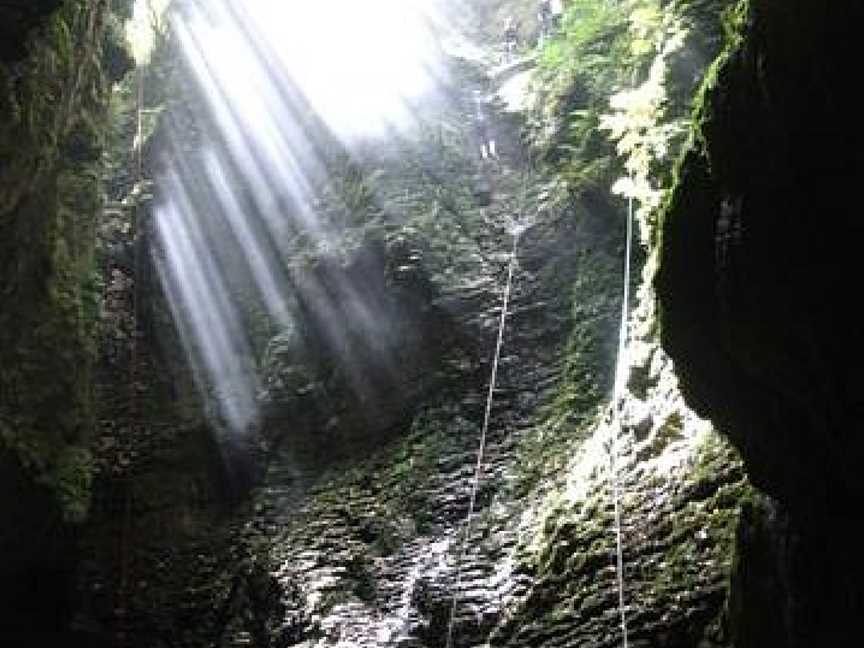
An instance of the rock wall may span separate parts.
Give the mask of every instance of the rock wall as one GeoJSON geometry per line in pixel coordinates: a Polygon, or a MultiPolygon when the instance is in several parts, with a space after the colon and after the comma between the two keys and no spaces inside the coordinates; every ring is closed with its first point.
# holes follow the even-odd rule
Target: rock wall
{"type": "Polygon", "coordinates": [[[69,619],[68,585],[75,558],[73,524],[81,521],[88,512],[93,463],[85,444],[92,425],[91,372],[99,291],[93,256],[96,217],[100,204],[98,181],[103,129],[110,85],[129,67],[121,46],[107,35],[110,15],[104,2],[70,2],[25,2],[3,3],[0,15],[3,48],[0,52],[0,492],[0,513],[6,521],[0,534],[0,633],[60,630],[69,619]]]}
{"type": "MultiPolygon", "coordinates": [[[[262,355],[262,428],[248,457],[263,472],[248,500],[222,490],[237,459],[217,427],[181,413],[150,381],[164,382],[180,346],[163,340],[158,323],[142,348],[152,361],[141,398],[149,415],[134,422],[119,404],[99,433],[97,500],[78,573],[77,623],[124,646],[445,646],[454,609],[453,646],[610,646],[620,644],[612,486],[621,486],[626,611],[634,646],[729,646],[732,642],[724,609],[740,502],[754,500],[748,511],[759,510],[735,453],[682,402],[669,359],[657,348],[650,293],[643,293],[620,429],[607,415],[617,342],[624,209],[598,180],[589,191],[560,192],[560,178],[545,176],[532,167],[519,136],[520,115],[495,121],[502,162],[485,176],[493,190],[491,205],[477,205],[471,176],[485,173],[471,157],[470,108],[456,98],[439,119],[452,128],[420,153],[400,142],[369,164],[382,167],[368,212],[350,214],[349,241],[328,241],[335,253],[301,248],[289,273],[297,326],[273,336],[262,355]],[[507,226],[525,217],[483,471],[470,529],[465,525],[511,241],[507,226]],[[350,301],[357,296],[376,316],[371,327],[350,301]],[[135,439],[115,452],[118,436],[135,439]]],[[[462,62],[469,70],[462,91],[488,82],[475,64],[462,62]]],[[[602,141],[604,174],[616,173],[612,143],[602,141]]],[[[119,391],[139,388],[119,364],[119,391]]],[[[590,96],[592,109],[606,108],[606,96],[590,96]]],[[[564,115],[554,115],[561,134],[567,131],[564,115]]]]}
{"type": "Polygon", "coordinates": [[[656,283],[661,305],[663,343],[675,362],[685,396],[701,415],[710,417],[740,450],[752,480],[776,500],[749,509],[740,533],[735,609],[738,646],[762,645],[769,635],[773,646],[809,646],[851,640],[862,608],[861,573],[847,537],[860,518],[862,442],[857,368],[861,361],[861,329],[853,312],[857,270],[855,243],[862,233],[855,189],[861,181],[861,139],[851,79],[858,75],[858,63],[848,50],[863,16],[859,3],[777,2],[754,0],[739,7],[736,40],[715,67],[704,92],[691,147],[679,167],[677,185],[668,203],[663,225],[661,268],[656,283]]]}
{"type": "Polygon", "coordinates": [[[18,61],[26,55],[26,41],[30,31],[41,23],[48,16],[58,8],[62,0],[15,0],[5,3],[0,11],[0,42],[3,46],[0,50],[0,61],[18,61]]]}
{"type": "MultiPolygon", "coordinates": [[[[610,427],[602,405],[608,395],[615,345],[620,229],[602,206],[576,203],[535,223],[523,236],[481,484],[468,539],[463,537],[504,275],[508,237],[500,225],[518,203],[520,178],[515,174],[500,187],[499,201],[487,213],[487,230],[477,230],[483,248],[497,258],[473,256],[478,242],[464,239],[449,251],[461,269],[455,284],[431,251],[416,254],[411,273],[431,278],[433,305],[450,313],[448,338],[463,340],[440,357],[438,387],[410,406],[395,431],[350,457],[340,457],[339,426],[299,430],[283,420],[285,441],[271,454],[265,476],[248,504],[209,538],[161,549],[161,561],[145,571],[148,580],[130,600],[149,606],[137,616],[141,641],[181,636],[184,644],[291,646],[445,646],[454,597],[453,646],[611,646],[619,644],[614,521],[610,485],[610,427]],[[336,444],[329,456],[310,456],[291,435],[319,434],[321,447],[336,444]]],[[[668,360],[651,340],[651,320],[646,316],[633,366],[617,460],[622,496],[627,614],[634,643],[644,646],[730,646],[724,608],[740,502],[751,495],[736,454],[683,404],[668,360]]],[[[283,368],[298,367],[299,355],[282,356],[283,368]]]]}

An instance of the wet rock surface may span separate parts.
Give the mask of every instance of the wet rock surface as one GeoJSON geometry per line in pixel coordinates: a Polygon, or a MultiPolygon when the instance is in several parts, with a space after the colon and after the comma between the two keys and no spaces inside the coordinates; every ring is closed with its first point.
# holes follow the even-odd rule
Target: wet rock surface
{"type": "MultiPolygon", "coordinates": [[[[614,234],[584,213],[582,219],[537,221],[523,236],[475,515],[465,527],[485,397],[482,387],[490,362],[449,361],[450,388],[421,403],[406,430],[367,459],[317,471],[299,467],[289,451],[273,458],[244,532],[284,591],[296,593],[290,615],[302,627],[292,646],[445,646],[452,617],[453,646],[612,646],[620,643],[615,560],[615,527],[609,470],[611,429],[598,410],[606,391],[595,382],[608,374],[614,340],[615,298],[595,290],[606,272],[615,277],[614,234]],[[577,297],[578,321],[560,286],[571,285],[577,297]],[[565,352],[575,333],[583,344],[577,361],[565,352]]],[[[626,607],[632,640],[643,646],[727,646],[730,642],[723,615],[739,501],[750,492],[735,454],[683,404],[668,362],[656,345],[644,340],[645,351],[633,365],[631,384],[641,383],[640,398],[630,395],[625,404],[618,462],[622,498],[626,607]]],[[[460,308],[453,321],[478,339],[495,337],[506,257],[499,254],[498,271],[485,277],[462,274],[462,286],[439,284],[441,304],[468,296],[480,310],[460,308]]],[[[490,213],[487,237],[498,235],[498,248],[505,249],[509,238],[501,227],[508,205],[506,192],[497,212],[490,213]]],[[[483,273],[496,265],[478,265],[483,273]]]]}
{"type": "MultiPolygon", "coordinates": [[[[535,172],[519,138],[521,119],[490,98],[501,159],[487,165],[471,156],[470,106],[461,101],[447,117],[459,145],[389,151],[368,215],[375,224],[352,231],[350,244],[338,240],[290,268],[298,326],[278,332],[262,350],[261,435],[233,438],[203,422],[188,379],[167,390],[159,365],[145,366],[117,394],[117,416],[106,416],[98,445],[97,503],[85,545],[90,561],[81,565],[76,626],[119,645],[135,647],[343,646],[444,647],[452,627],[453,646],[612,646],[620,642],[613,504],[611,427],[604,411],[614,372],[620,302],[623,208],[596,193],[552,201],[554,181],[535,172]],[[474,515],[467,519],[514,226],[522,231],[474,515]],[[130,406],[137,397],[153,404],[144,417],[130,406]],[[476,197],[477,178],[484,181],[484,197],[476,197]]],[[[625,605],[635,646],[728,646],[722,615],[738,503],[748,493],[736,457],[681,402],[668,359],[657,349],[649,322],[637,338],[622,415],[623,433],[615,447],[623,515],[625,605]]],[[[162,350],[159,363],[180,353],[175,339],[142,341],[162,350]]]]}
{"type": "Polygon", "coordinates": [[[480,260],[474,274],[463,274],[458,285],[439,283],[438,303],[452,309],[454,321],[484,352],[446,358],[447,388],[419,406],[401,439],[378,451],[372,459],[320,477],[298,507],[280,511],[279,472],[290,460],[290,454],[273,462],[261,493],[262,517],[256,523],[277,531],[271,549],[283,582],[297,585],[305,594],[316,642],[344,642],[348,645],[444,645],[455,581],[461,581],[454,630],[460,646],[483,642],[496,622],[502,604],[526,583],[500,572],[519,538],[512,522],[518,511],[513,495],[518,470],[513,464],[524,436],[530,434],[541,404],[550,402],[562,370],[556,356],[569,331],[568,304],[537,278],[543,276],[572,277],[580,264],[562,250],[579,243],[580,228],[557,223],[571,234],[561,245],[562,254],[541,254],[547,224],[525,233],[507,324],[507,343],[503,351],[475,517],[462,561],[462,526],[467,513],[485,401],[484,385],[491,367],[491,348],[496,335],[510,237],[501,226],[515,207],[505,193],[500,204],[488,213],[487,248],[499,250],[494,261],[480,260]]]}

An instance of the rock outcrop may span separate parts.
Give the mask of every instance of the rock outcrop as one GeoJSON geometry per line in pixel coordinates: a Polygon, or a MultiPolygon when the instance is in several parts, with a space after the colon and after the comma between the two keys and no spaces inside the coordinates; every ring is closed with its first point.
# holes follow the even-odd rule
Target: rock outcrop
{"type": "Polygon", "coordinates": [[[857,376],[864,346],[854,303],[858,272],[855,246],[862,233],[856,194],[862,178],[861,141],[854,83],[860,65],[848,50],[864,17],[859,3],[777,2],[754,0],[739,7],[738,38],[716,66],[704,93],[692,144],[678,171],[678,183],[669,201],[663,225],[661,269],[657,279],[664,345],[674,360],[686,398],[700,414],[711,418],[739,449],[753,482],[775,499],[750,508],[740,532],[736,593],[737,645],[815,646],[853,641],[862,609],[862,576],[851,541],[864,489],[860,468],[864,452],[859,420],[862,405],[857,376]]]}
{"type": "Polygon", "coordinates": [[[56,633],[67,628],[72,608],[69,593],[76,561],[76,525],[86,517],[91,493],[93,459],[87,446],[93,420],[91,381],[97,305],[100,297],[93,259],[95,220],[99,209],[98,176],[104,130],[98,125],[105,115],[110,87],[129,67],[123,46],[107,33],[110,11],[104,2],[70,1],[9,2],[0,5],[0,515],[5,520],[0,536],[0,642],[7,643],[7,630],[23,641],[29,632],[56,633]]]}

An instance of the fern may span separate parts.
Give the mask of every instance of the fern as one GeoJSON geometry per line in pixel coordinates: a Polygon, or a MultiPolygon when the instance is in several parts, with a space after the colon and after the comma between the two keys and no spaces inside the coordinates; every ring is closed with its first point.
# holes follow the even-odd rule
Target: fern
{"type": "Polygon", "coordinates": [[[643,244],[649,244],[654,227],[656,212],[660,205],[663,189],[654,176],[657,164],[668,158],[673,141],[684,132],[686,120],[680,119],[666,121],[667,94],[666,89],[667,59],[682,47],[686,36],[686,30],[679,19],[670,14],[661,14],[662,20],[653,24],[653,33],[645,30],[654,18],[647,18],[642,6],[639,19],[631,22],[631,28],[636,30],[636,38],[644,42],[651,40],[655,42],[655,55],[646,80],[635,88],[618,92],[611,97],[609,104],[612,111],[601,116],[598,128],[609,132],[609,136],[616,144],[616,152],[622,160],[626,175],[613,182],[612,192],[634,201],[643,244]]]}

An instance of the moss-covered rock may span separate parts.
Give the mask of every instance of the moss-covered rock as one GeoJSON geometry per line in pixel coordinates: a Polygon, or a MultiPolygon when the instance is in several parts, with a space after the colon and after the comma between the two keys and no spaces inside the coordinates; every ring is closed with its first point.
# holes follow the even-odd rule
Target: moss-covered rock
{"type": "Polygon", "coordinates": [[[663,229],[663,258],[657,284],[663,310],[663,340],[678,365],[684,389],[700,411],[714,415],[741,448],[756,481],[779,496],[802,503],[815,500],[857,498],[863,486],[854,474],[861,446],[854,435],[842,434],[838,444],[824,442],[829,429],[846,429],[845,419],[858,406],[849,389],[848,352],[857,347],[858,329],[845,297],[855,270],[849,245],[859,230],[851,211],[859,147],[846,135],[846,125],[853,123],[851,95],[844,101],[848,59],[837,48],[838,37],[826,40],[827,30],[854,24],[858,5],[830,15],[802,2],[798,23],[766,3],[753,2],[751,12],[741,17],[743,40],[731,46],[706,88],[693,145],[679,167],[679,180],[667,206],[663,229]],[[833,218],[830,227],[812,227],[812,211],[833,218]],[[781,463],[769,459],[778,452],[785,458],[781,463]],[[813,452],[821,454],[823,460],[814,465],[813,452]]]}
{"type": "Polygon", "coordinates": [[[739,5],[729,46],[705,84],[690,148],[678,166],[677,183],[665,208],[657,289],[661,306],[663,343],[675,362],[683,391],[696,410],[712,419],[740,450],[752,479],[778,502],[749,508],[739,536],[735,605],[737,646],[755,646],[768,639],[777,646],[820,645],[854,640],[861,609],[860,569],[855,568],[845,532],[864,494],[860,468],[864,455],[859,418],[861,407],[857,375],[864,346],[854,301],[858,272],[855,248],[862,232],[856,193],[862,179],[861,142],[857,101],[849,79],[858,74],[858,63],[847,49],[864,17],[860,3],[777,2],[754,0],[739,5]],[[849,559],[845,574],[837,561],[849,559]]]}
{"type": "Polygon", "coordinates": [[[106,35],[107,7],[103,2],[73,0],[61,2],[11,2],[0,7],[0,178],[0,465],[0,516],[21,522],[4,526],[0,539],[4,549],[0,564],[4,595],[15,600],[17,591],[32,607],[14,628],[60,629],[70,611],[65,595],[75,556],[73,546],[75,538],[68,525],[85,520],[90,505],[93,465],[87,442],[93,423],[92,380],[96,320],[93,278],[95,223],[100,205],[98,180],[106,110],[111,82],[129,66],[121,61],[106,74],[111,59],[117,61],[124,46],[106,35]],[[54,573],[56,583],[43,582],[45,619],[39,619],[39,600],[23,573],[54,573]]]}

